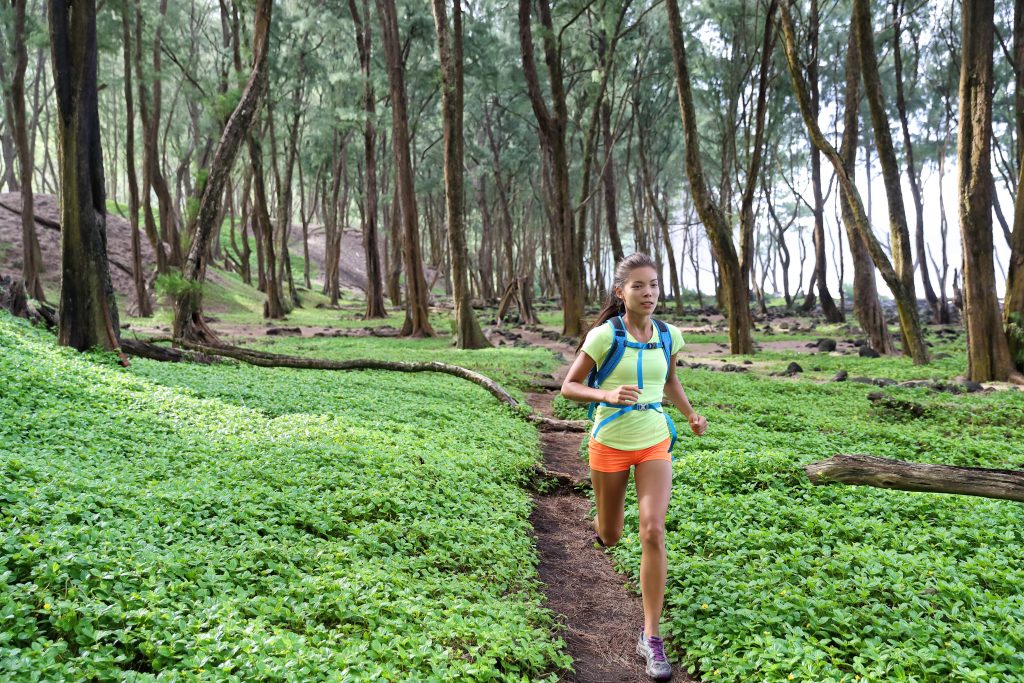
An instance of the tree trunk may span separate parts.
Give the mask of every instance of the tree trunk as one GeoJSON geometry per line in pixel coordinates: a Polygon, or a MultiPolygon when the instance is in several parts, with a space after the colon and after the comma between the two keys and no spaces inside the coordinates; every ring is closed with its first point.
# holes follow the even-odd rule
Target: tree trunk
{"type": "Polygon", "coordinates": [[[624,257],[618,226],[617,192],[614,172],[613,139],[611,127],[611,105],[607,100],[602,104],[601,113],[601,119],[603,143],[606,160],[603,170],[602,177],[607,228],[612,249],[614,263],[618,264],[624,257]]]}
{"type": "Polygon", "coordinates": [[[992,119],[994,0],[966,0],[962,12],[962,50],[959,92],[958,139],[958,180],[961,236],[963,247],[963,299],[968,348],[968,377],[974,381],[1009,380],[1024,383],[1024,378],[1015,369],[1002,323],[995,286],[993,254],[992,198],[994,190],[990,157],[992,119]]]}
{"type": "Polygon", "coordinates": [[[483,334],[470,302],[468,287],[468,255],[465,237],[464,210],[463,141],[463,110],[464,106],[462,0],[452,0],[452,22],[450,30],[444,0],[433,0],[432,6],[435,23],[442,84],[442,113],[444,136],[444,162],[445,210],[448,228],[448,243],[451,254],[451,276],[456,322],[456,346],[460,349],[475,349],[492,347],[483,334]]]}
{"type": "MultiPolygon", "coordinates": [[[[840,194],[842,220],[847,232],[854,268],[854,311],[864,333],[868,335],[870,347],[881,354],[891,354],[895,351],[878,295],[875,279],[875,269],[865,240],[857,228],[852,205],[844,192],[840,194]]],[[[858,44],[854,32],[850,32],[846,62],[846,85],[844,109],[844,128],[840,151],[846,173],[854,178],[859,135],[860,94],[859,90],[860,74],[858,44]]]]}
{"type": "Polygon", "coordinates": [[[26,44],[26,0],[14,0],[14,33],[13,38],[14,72],[9,91],[14,115],[13,124],[20,176],[20,189],[22,200],[21,220],[22,224],[22,276],[28,297],[45,302],[40,276],[43,265],[40,248],[34,225],[34,200],[32,182],[34,167],[34,155],[29,143],[26,115],[25,92],[25,75],[28,59],[26,44]]]}
{"type": "MultiPolygon", "coordinates": [[[[815,259],[814,279],[817,285],[817,293],[824,316],[828,322],[841,322],[845,318],[836,306],[827,285],[827,260],[825,251],[824,210],[824,202],[822,192],[820,151],[812,145],[811,154],[811,180],[813,199],[812,211],[814,219],[813,239],[815,259]]],[[[811,0],[808,35],[808,39],[811,56],[807,66],[807,78],[812,116],[817,120],[820,109],[820,100],[818,70],[819,16],[817,0],[811,0]]],[[[808,309],[813,305],[809,287],[808,301],[803,308],[808,309]]]]}
{"type": "Polygon", "coordinates": [[[140,203],[137,173],[135,162],[135,126],[134,97],[132,79],[132,44],[130,27],[129,6],[126,4],[122,11],[122,25],[126,118],[126,170],[129,193],[129,219],[131,227],[131,239],[133,262],[133,278],[136,296],[136,314],[141,317],[150,317],[153,312],[153,305],[147,288],[141,253],[141,238],[139,224],[139,207],[140,203]]]}
{"type": "Polygon", "coordinates": [[[371,71],[372,61],[372,33],[369,22],[369,9],[368,0],[363,0],[361,16],[354,0],[349,0],[349,8],[357,29],[357,45],[359,53],[361,73],[364,80],[363,89],[363,105],[366,116],[363,132],[364,144],[365,182],[363,193],[363,237],[366,265],[367,278],[365,319],[384,318],[388,315],[384,303],[384,289],[380,261],[380,248],[378,242],[377,203],[378,197],[376,159],[375,100],[371,71]]]}
{"type": "Polygon", "coordinates": [[[401,208],[401,216],[403,231],[402,259],[406,276],[406,318],[401,331],[402,336],[427,337],[435,335],[429,321],[428,291],[424,275],[419,236],[417,209],[410,146],[402,44],[399,37],[397,15],[394,0],[376,0],[382,29],[382,38],[388,70],[388,76],[392,108],[392,121],[393,125],[392,146],[394,150],[396,192],[401,208]]]}
{"type": "Polygon", "coordinates": [[[816,485],[841,483],[907,491],[967,495],[1024,502],[1024,472],[1017,470],[1005,470],[909,462],[866,455],[837,455],[827,460],[809,463],[804,468],[810,481],[816,485]]]}
{"type": "MultiPolygon", "coordinates": [[[[767,113],[767,94],[771,68],[773,48],[775,40],[772,31],[777,4],[777,0],[771,0],[768,6],[764,25],[758,83],[754,139],[744,187],[740,202],[740,256],[742,277],[748,282],[752,282],[752,266],[755,247],[754,240],[755,217],[753,207],[754,198],[761,173],[761,164],[764,147],[765,120],[767,113]]],[[[765,315],[767,311],[762,288],[755,285],[760,309],[765,315]]]]}
{"type": "Polygon", "coordinates": [[[685,140],[686,170],[695,206],[705,227],[721,272],[722,292],[729,322],[730,352],[734,354],[752,354],[754,349],[751,331],[752,323],[748,301],[748,285],[732,240],[731,230],[720,208],[710,195],[702,166],[699,147],[699,134],[690,84],[690,78],[682,32],[682,25],[677,0],[666,0],[677,89],[685,140]]]}
{"type": "Polygon", "coordinates": [[[1016,80],[1015,104],[1017,139],[1017,159],[1018,175],[1014,209],[1014,219],[1010,242],[1011,250],[1004,305],[1004,324],[1007,328],[1010,352],[1017,371],[1024,371],[1024,0],[1015,0],[1013,44],[1016,80]]]}
{"type": "Polygon", "coordinates": [[[928,362],[927,348],[924,343],[913,290],[907,291],[902,280],[892,266],[882,246],[872,232],[860,195],[852,178],[847,172],[842,158],[822,133],[816,120],[811,116],[807,92],[800,70],[795,43],[795,33],[789,11],[789,0],[782,0],[781,9],[785,52],[790,73],[802,115],[813,144],[826,155],[834,168],[841,190],[849,202],[853,213],[854,224],[858,232],[866,241],[875,264],[895,297],[904,337],[907,341],[915,364],[924,364],[928,362]]]}
{"type": "Polygon", "coordinates": [[[265,287],[264,291],[267,297],[264,307],[264,318],[279,319],[284,317],[285,313],[278,282],[275,276],[276,268],[276,260],[274,250],[274,239],[267,202],[261,145],[251,131],[247,140],[253,173],[254,191],[255,198],[253,207],[254,225],[258,225],[259,234],[257,238],[262,265],[261,270],[265,287]]]}
{"type": "MultiPolygon", "coordinates": [[[[900,171],[891,137],[879,73],[870,11],[869,0],[853,0],[853,31],[857,39],[863,81],[872,121],[875,141],[882,172],[887,201],[895,272],[900,281],[903,295],[912,301],[914,318],[918,317],[911,242],[902,196],[900,171]]],[[[922,341],[910,339],[903,327],[903,353],[916,359],[920,357],[927,358],[927,350],[922,341]],[[913,348],[916,343],[921,348],[913,348]]]]}
{"type": "MultiPolygon", "coordinates": [[[[188,339],[216,343],[216,337],[203,320],[202,309],[202,284],[205,279],[209,246],[220,216],[222,198],[239,148],[250,132],[267,80],[267,71],[272,0],[259,0],[256,10],[253,37],[253,68],[241,97],[223,131],[205,182],[200,189],[202,193],[197,216],[195,234],[183,272],[189,286],[176,298],[173,331],[174,339],[188,339]]],[[[262,176],[253,159],[254,171],[259,175],[258,184],[262,184],[262,176]]],[[[265,225],[268,235],[270,239],[269,226],[265,225]]],[[[269,280],[273,279],[271,267],[269,280]]],[[[272,262],[272,252],[268,264],[272,262]]],[[[268,285],[268,297],[271,289],[268,285]]]]}
{"type": "MultiPolygon", "coordinates": [[[[932,322],[939,323],[942,317],[938,300],[931,283],[925,250],[923,201],[918,172],[914,160],[904,88],[902,56],[900,41],[902,16],[905,10],[905,0],[892,0],[893,20],[893,40],[894,74],[896,90],[896,106],[899,114],[904,143],[907,174],[915,209],[916,221],[915,227],[916,247],[916,258],[920,271],[926,299],[932,309],[932,322]]],[[[911,78],[916,78],[916,72],[911,78]]]]}
{"type": "Polygon", "coordinates": [[[58,118],[58,137],[60,180],[62,279],[58,328],[58,344],[82,350],[98,347],[110,350],[119,348],[119,328],[118,313],[110,278],[106,247],[106,207],[98,110],[97,73],[96,12],[95,0],[72,4],[55,0],[50,0],[48,7],[49,29],[58,118]]]}
{"type": "Polygon", "coordinates": [[[550,176],[550,211],[555,220],[553,224],[555,249],[553,255],[558,264],[557,279],[562,300],[563,316],[563,334],[572,337],[583,335],[584,300],[581,245],[577,243],[569,181],[569,160],[566,145],[568,114],[562,71],[560,42],[554,29],[548,0],[538,0],[538,13],[543,28],[543,50],[548,73],[554,112],[550,112],[543,96],[534,59],[530,0],[520,0],[518,19],[520,51],[531,105],[538,123],[541,144],[550,176]]]}

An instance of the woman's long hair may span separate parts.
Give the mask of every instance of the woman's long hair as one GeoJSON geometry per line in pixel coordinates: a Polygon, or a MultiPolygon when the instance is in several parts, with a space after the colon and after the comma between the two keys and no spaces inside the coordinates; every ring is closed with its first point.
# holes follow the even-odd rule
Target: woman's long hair
{"type": "MultiPolygon", "coordinates": [[[[603,324],[615,316],[623,315],[625,311],[624,302],[615,293],[616,288],[624,287],[632,271],[643,266],[658,269],[655,262],[649,255],[637,252],[623,258],[615,267],[613,281],[608,300],[587,332],[603,324]]],[[[586,334],[584,334],[576,351],[577,353],[581,350],[586,334]]]]}

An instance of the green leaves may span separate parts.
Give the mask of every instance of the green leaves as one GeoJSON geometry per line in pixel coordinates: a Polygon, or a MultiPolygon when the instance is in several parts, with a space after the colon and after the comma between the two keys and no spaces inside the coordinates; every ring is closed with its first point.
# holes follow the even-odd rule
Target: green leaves
{"type": "Polygon", "coordinates": [[[0,313],[0,426],[4,443],[0,457],[0,679],[125,680],[152,675],[233,680],[551,680],[568,661],[537,589],[528,520],[530,501],[520,487],[537,456],[537,433],[474,386],[443,376],[262,370],[241,366],[200,367],[135,361],[127,371],[97,355],[83,356],[55,347],[50,337],[0,313]]]}

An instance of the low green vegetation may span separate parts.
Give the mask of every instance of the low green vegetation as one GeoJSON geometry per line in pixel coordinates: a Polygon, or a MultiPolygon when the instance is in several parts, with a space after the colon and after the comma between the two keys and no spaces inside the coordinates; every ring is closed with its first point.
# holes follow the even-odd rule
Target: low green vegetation
{"type": "MultiPolygon", "coordinates": [[[[865,396],[878,388],[855,384],[770,379],[752,374],[683,370],[679,374],[690,398],[711,423],[707,435],[698,439],[688,433],[685,420],[674,414],[683,434],[675,451],[673,499],[666,528],[669,566],[665,623],[680,656],[707,681],[1011,681],[1024,672],[1024,506],[1008,501],[841,486],[813,487],[800,465],[839,453],[865,453],[914,461],[1015,469],[1024,468],[1022,396],[1017,390],[960,396],[923,389],[887,389],[897,402],[875,407],[865,396]],[[919,419],[898,407],[911,403],[923,408],[919,419]]],[[[619,566],[637,582],[640,556],[635,496],[629,494],[625,536],[612,553],[619,566]]],[[[870,375],[922,376],[907,360],[892,359],[870,375]]],[[[563,417],[582,417],[581,409],[561,399],[555,405],[563,417]]],[[[797,358],[805,367],[825,360],[797,358]]]]}
{"type": "Polygon", "coordinates": [[[474,385],[444,375],[373,372],[340,373],[261,369],[232,364],[205,366],[134,361],[130,370],[117,367],[110,356],[57,348],[52,337],[0,312],[0,620],[0,680],[288,680],[292,681],[465,680],[552,681],[569,662],[539,595],[529,523],[530,499],[522,488],[538,455],[537,432],[474,385]]]}

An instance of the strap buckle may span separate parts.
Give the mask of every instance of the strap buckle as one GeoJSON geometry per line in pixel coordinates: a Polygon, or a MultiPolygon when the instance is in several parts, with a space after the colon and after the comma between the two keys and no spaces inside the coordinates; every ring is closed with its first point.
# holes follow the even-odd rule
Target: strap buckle
{"type": "Polygon", "coordinates": [[[632,406],[632,409],[636,411],[645,411],[650,409],[650,404],[642,403],[637,403],[632,406]]]}

